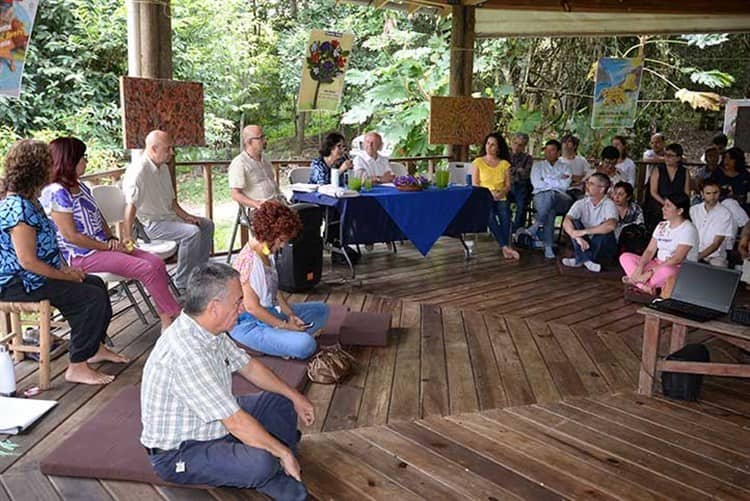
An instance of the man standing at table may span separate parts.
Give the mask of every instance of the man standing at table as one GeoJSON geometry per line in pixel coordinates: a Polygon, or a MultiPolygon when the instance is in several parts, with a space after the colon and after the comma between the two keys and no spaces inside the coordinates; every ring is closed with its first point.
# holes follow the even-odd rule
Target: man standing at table
{"type": "Polygon", "coordinates": [[[133,240],[131,235],[136,216],[144,226],[145,231],[149,238],[154,239],[172,240],[178,242],[178,261],[174,278],[175,284],[181,294],[185,289],[188,276],[191,270],[197,266],[208,261],[213,241],[214,225],[211,220],[189,214],[178,204],[168,164],[174,153],[172,139],[168,133],[155,129],[146,136],[145,149],[139,159],[128,166],[123,179],[123,191],[127,202],[124,217],[123,241],[133,240]]]}
{"type": "Polygon", "coordinates": [[[393,181],[395,177],[390,167],[389,159],[378,153],[382,146],[382,138],[377,132],[368,132],[364,138],[364,150],[359,152],[358,156],[354,158],[353,165],[353,171],[351,175],[358,176],[366,175],[372,179],[373,183],[389,183],[393,181]]]}
{"type": "Polygon", "coordinates": [[[262,127],[258,125],[249,125],[244,128],[242,133],[243,145],[243,151],[233,159],[228,168],[228,178],[232,199],[247,208],[256,209],[266,200],[273,199],[286,202],[275,180],[274,171],[271,163],[263,153],[267,143],[266,137],[262,127]]]}

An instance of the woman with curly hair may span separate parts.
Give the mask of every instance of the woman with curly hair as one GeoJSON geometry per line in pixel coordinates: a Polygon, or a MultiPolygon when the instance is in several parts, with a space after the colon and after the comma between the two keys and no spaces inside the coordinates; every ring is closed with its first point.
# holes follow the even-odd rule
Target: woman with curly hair
{"type": "Polygon", "coordinates": [[[42,190],[41,203],[56,225],[58,242],[64,259],[72,266],[80,267],[84,272],[93,273],[106,272],[142,282],[153,298],[161,321],[162,330],[168,327],[182,309],[168,289],[168,274],[163,260],[157,256],[136,248],[127,248],[112,233],[88,187],[79,181],[79,176],[83,175],[87,166],[86,145],[75,137],[59,137],[49,144],[53,160],[53,181],[42,190]]]}
{"type": "Polygon", "coordinates": [[[252,227],[253,236],[240,252],[233,265],[239,271],[243,292],[243,307],[238,319],[238,323],[229,334],[234,340],[257,351],[275,356],[305,359],[315,352],[317,345],[312,335],[324,326],[329,314],[328,306],[321,302],[289,304],[278,292],[278,277],[273,255],[302,230],[302,224],[298,215],[280,202],[268,201],[253,213],[252,227]]]}
{"type": "Polygon", "coordinates": [[[47,300],[60,311],[71,327],[69,353],[71,359],[64,378],[69,382],[99,385],[111,382],[115,377],[93,369],[89,364],[107,361],[124,364],[127,359],[109,350],[102,344],[112,315],[112,311],[106,287],[103,281],[97,277],[87,275],[79,269],[66,267],[61,262],[53,224],[45,215],[37,200],[42,187],[48,182],[52,169],[52,159],[46,142],[23,140],[14,144],[5,158],[5,174],[0,191],[0,287],[0,300],[11,302],[33,302],[47,300]]]}

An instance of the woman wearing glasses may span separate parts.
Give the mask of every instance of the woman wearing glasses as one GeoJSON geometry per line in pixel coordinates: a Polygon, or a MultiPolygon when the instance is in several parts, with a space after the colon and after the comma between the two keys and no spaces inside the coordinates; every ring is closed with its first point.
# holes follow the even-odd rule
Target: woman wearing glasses
{"type": "Polygon", "coordinates": [[[650,234],[662,218],[662,208],[668,196],[673,194],[682,193],[689,197],[690,189],[690,178],[686,168],[682,165],[683,155],[683,148],[677,142],[666,146],[664,157],[664,164],[660,164],[653,170],[649,182],[649,196],[646,202],[646,217],[647,229],[650,234]]]}
{"type": "Polygon", "coordinates": [[[332,169],[337,169],[339,173],[339,185],[344,187],[344,176],[341,175],[352,168],[352,162],[349,158],[347,152],[347,148],[344,136],[338,133],[334,132],[328,134],[325,138],[319,151],[320,156],[311,162],[311,173],[309,181],[312,184],[331,184],[331,173],[332,169]]]}

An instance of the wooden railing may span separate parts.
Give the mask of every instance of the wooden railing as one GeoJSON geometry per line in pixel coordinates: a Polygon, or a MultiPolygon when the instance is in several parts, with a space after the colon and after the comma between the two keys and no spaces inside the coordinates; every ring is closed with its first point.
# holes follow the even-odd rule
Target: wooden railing
{"type": "MultiPolygon", "coordinates": [[[[216,161],[192,161],[176,162],[176,166],[183,166],[200,167],[204,180],[204,213],[207,218],[213,219],[213,167],[227,167],[231,160],[218,160],[216,161]]],[[[403,163],[407,168],[411,174],[426,163],[428,172],[433,173],[437,162],[446,161],[451,157],[435,155],[435,156],[395,157],[390,161],[403,163]]],[[[91,184],[113,183],[119,181],[126,169],[120,168],[86,175],[81,178],[91,184]]],[[[277,185],[281,185],[282,172],[295,167],[309,167],[313,160],[301,159],[293,159],[291,160],[275,160],[271,162],[274,168],[277,185]]]]}

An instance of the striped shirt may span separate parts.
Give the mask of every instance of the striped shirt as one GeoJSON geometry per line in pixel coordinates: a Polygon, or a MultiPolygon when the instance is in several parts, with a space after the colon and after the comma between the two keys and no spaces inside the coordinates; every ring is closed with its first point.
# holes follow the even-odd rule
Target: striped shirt
{"type": "Polygon", "coordinates": [[[141,442],[145,447],[168,450],[177,449],[181,443],[188,440],[205,441],[220,438],[229,434],[222,421],[241,409],[231,391],[231,374],[249,363],[250,357],[235,345],[225,332],[215,336],[200,326],[189,316],[183,312],[159,338],[145,365],[141,390],[141,416],[143,427],[141,442]]]}

